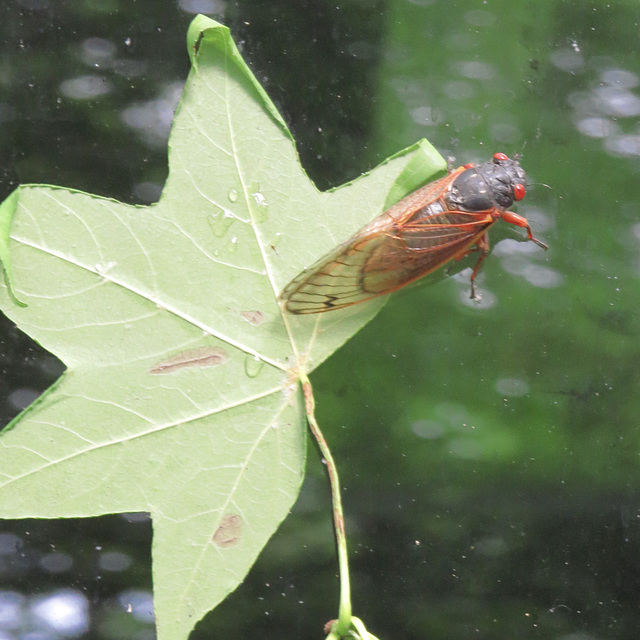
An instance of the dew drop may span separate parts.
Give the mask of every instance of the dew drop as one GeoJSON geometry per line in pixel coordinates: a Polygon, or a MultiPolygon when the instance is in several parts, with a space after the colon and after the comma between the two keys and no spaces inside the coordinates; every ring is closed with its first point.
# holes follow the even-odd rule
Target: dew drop
{"type": "Polygon", "coordinates": [[[228,199],[232,202],[236,202],[238,198],[238,193],[237,189],[233,188],[231,188],[228,192],[228,199]]]}
{"type": "Polygon", "coordinates": [[[105,264],[99,263],[95,264],[95,270],[98,275],[105,277],[118,263],[111,261],[105,264]]]}
{"type": "Polygon", "coordinates": [[[237,236],[233,236],[228,243],[228,247],[227,247],[230,252],[235,252],[237,249],[238,244],[238,240],[237,236]]]}
{"type": "Polygon", "coordinates": [[[264,365],[264,363],[259,357],[255,356],[248,355],[245,360],[245,372],[248,377],[254,378],[258,376],[264,365]]]}
{"type": "Polygon", "coordinates": [[[256,205],[253,209],[253,215],[254,221],[258,223],[265,222],[268,216],[268,204],[264,195],[260,190],[260,186],[256,181],[250,184],[250,194],[256,205]]]}
{"type": "Polygon", "coordinates": [[[232,213],[216,206],[217,211],[207,217],[207,221],[214,235],[219,238],[224,236],[235,220],[235,218],[232,213]]]}
{"type": "Polygon", "coordinates": [[[258,191],[255,192],[251,194],[254,199],[256,203],[259,207],[264,207],[268,206],[265,198],[263,194],[258,191]]]}

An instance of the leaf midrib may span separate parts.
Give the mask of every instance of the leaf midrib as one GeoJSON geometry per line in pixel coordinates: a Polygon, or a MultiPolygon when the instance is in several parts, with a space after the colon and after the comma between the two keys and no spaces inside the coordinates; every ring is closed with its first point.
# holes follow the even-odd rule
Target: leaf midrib
{"type": "MultiPolygon", "coordinates": [[[[120,445],[126,442],[130,442],[204,419],[267,397],[276,393],[282,393],[286,390],[287,382],[283,384],[248,398],[246,397],[236,402],[227,404],[210,411],[178,420],[164,425],[154,425],[151,429],[106,442],[102,442],[75,452],[65,457],[47,461],[47,463],[24,474],[13,477],[2,483],[3,488],[14,482],[41,472],[52,466],[68,461],[80,456],[116,445],[120,445]]],[[[131,413],[131,410],[116,403],[93,398],[83,395],[83,399],[100,404],[104,404],[117,407],[131,413]]],[[[48,427],[64,428],[60,425],[56,425],[46,422],[48,427]]],[[[7,449],[13,448],[0,441],[0,445],[7,449]]],[[[40,453],[30,449],[32,454],[43,457],[40,453]]],[[[282,402],[285,407],[288,403],[286,396],[282,402]]],[[[150,420],[139,415],[141,419],[147,422],[150,420]]],[[[25,450],[21,445],[17,450],[25,450]]],[[[67,394],[67,398],[76,397],[67,394]]],[[[73,431],[74,435],[78,436],[77,432],[73,431]]],[[[35,419],[34,424],[39,423],[35,419]]]]}
{"type": "Polygon", "coordinates": [[[11,239],[24,245],[75,266],[95,275],[138,296],[149,303],[157,306],[206,333],[239,350],[283,371],[289,371],[288,367],[283,363],[273,359],[242,343],[200,321],[163,300],[161,295],[149,293],[131,285],[120,279],[112,277],[106,272],[100,273],[98,270],[51,249],[43,247],[12,233],[11,239]]]}

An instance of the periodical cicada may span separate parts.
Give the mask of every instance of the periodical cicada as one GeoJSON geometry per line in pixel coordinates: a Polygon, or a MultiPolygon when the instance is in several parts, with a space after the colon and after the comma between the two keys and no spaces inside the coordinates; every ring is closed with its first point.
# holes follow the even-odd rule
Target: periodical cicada
{"type": "Polygon", "coordinates": [[[491,161],[480,164],[467,164],[411,193],[365,226],[332,252],[298,275],[285,287],[280,296],[285,310],[294,314],[313,314],[347,307],[397,290],[432,272],[452,260],[460,259],[473,250],[479,250],[480,254],[471,275],[471,298],[475,298],[475,279],[489,250],[488,230],[499,219],[525,229],[529,240],[546,250],[548,245],[535,238],[526,218],[506,209],[524,197],[526,176],[518,161],[510,159],[504,153],[495,153],[491,161]]]}

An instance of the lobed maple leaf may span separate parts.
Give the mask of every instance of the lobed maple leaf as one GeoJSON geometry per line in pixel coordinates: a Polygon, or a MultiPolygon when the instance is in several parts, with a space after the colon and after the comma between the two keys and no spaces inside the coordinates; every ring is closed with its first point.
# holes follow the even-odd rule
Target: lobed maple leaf
{"type": "Polygon", "coordinates": [[[319,192],[301,168],[290,131],[238,53],[227,28],[199,15],[188,30],[188,46],[193,65],[175,118],[169,145],[169,176],[158,204],[141,207],[54,186],[21,185],[0,207],[0,253],[7,285],[0,287],[0,308],[23,330],[66,364],[63,376],[0,434],[0,518],[81,517],[132,511],[150,511],[153,524],[153,582],[158,638],[177,640],[187,637],[194,624],[239,584],[296,499],[303,475],[306,445],[305,415],[296,375],[310,372],[375,315],[383,301],[309,318],[283,315],[276,296],[290,279],[405,194],[444,169],[444,162],[425,140],[396,155],[365,176],[330,192],[319,192]]]}

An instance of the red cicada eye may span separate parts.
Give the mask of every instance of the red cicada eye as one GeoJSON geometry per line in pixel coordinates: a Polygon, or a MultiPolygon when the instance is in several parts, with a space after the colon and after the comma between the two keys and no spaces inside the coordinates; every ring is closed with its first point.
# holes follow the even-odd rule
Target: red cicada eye
{"type": "Polygon", "coordinates": [[[505,161],[509,159],[507,155],[503,153],[495,153],[493,156],[494,161],[497,162],[501,162],[505,161]]]}
{"type": "Polygon", "coordinates": [[[525,189],[524,185],[518,183],[518,184],[514,185],[514,201],[518,201],[522,200],[525,196],[525,189]]]}

